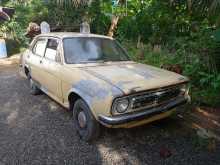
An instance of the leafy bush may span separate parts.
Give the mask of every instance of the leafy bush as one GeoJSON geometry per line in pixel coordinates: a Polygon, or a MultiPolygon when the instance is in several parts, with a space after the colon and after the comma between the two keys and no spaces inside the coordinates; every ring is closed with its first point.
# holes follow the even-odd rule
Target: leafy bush
{"type": "MultiPolygon", "coordinates": [[[[69,5],[75,1],[31,0],[3,0],[3,5],[15,8],[16,12],[13,19],[9,22],[0,25],[0,32],[6,32],[10,35],[8,43],[10,52],[14,53],[18,51],[17,47],[23,47],[27,45],[28,39],[23,36],[29,23],[32,22],[40,23],[42,21],[47,21],[53,26],[63,26],[62,30],[67,31],[72,31],[78,28],[80,23],[85,19],[90,22],[92,33],[106,34],[111,23],[111,16],[121,14],[116,31],[114,36],[128,48],[131,58],[137,61],[148,64],[154,65],[159,67],[163,64],[178,64],[182,66],[183,70],[183,74],[187,76],[191,79],[191,83],[193,100],[216,105],[220,97],[219,91],[220,81],[220,44],[215,41],[213,35],[213,31],[217,29],[220,25],[219,21],[219,8],[214,1],[203,2],[201,1],[194,1],[190,4],[191,1],[179,1],[175,0],[169,1],[159,1],[155,0],[147,1],[128,0],[127,12],[122,7],[113,12],[111,2],[106,0],[101,1],[99,0],[94,1],[88,6],[75,7],[73,5],[69,5]],[[136,48],[137,42],[141,42],[143,46],[140,50],[136,48]],[[144,52],[144,60],[140,59],[144,52]],[[10,48],[16,48],[15,50],[10,48]]],[[[122,5],[126,1],[119,1],[122,5]]]]}
{"type": "MultiPolygon", "coordinates": [[[[200,46],[197,40],[192,41],[192,40],[188,38],[182,39],[184,38],[177,38],[172,47],[176,51],[171,51],[170,47],[164,47],[161,51],[157,52],[153,51],[152,46],[148,44],[143,46],[144,59],[140,60],[138,56],[140,50],[135,47],[136,43],[126,41],[122,44],[127,48],[132,59],[146,64],[153,65],[159,67],[164,64],[178,64],[182,67],[184,75],[190,78],[191,93],[193,102],[209,104],[209,105],[214,106],[220,105],[219,98],[220,100],[220,72],[216,68],[214,59],[212,49],[215,44],[214,40],[211,45],[212,46],[205,45],[202,41],[200,46]],[[206,52],[201,51],[201,49],[207,49],[208,53],[206,52]]],[[[199,40],[202,40],[201,37],[198,37],[199,40]]]]}
{"type": "Polygon", "coordinates": [[[10,41],[6,43],[8,44],[7,45],[9,52],[16,52],[16,54],[21,47],[25,47],[29,44],[28,43],[29,40],[25,37],[25,33],[29,23],[31,22],[35,22],[39,23],[47,18],[48,12],[48,11],[42,0],[30,0],[30,1],[22,3],[18,3],[17,1],[5,1],[5,6],[15,8],[15,15],[14,15],[12,20],[8,22],[4,22],[3,24],[0,24],[0,33],[6,33],[7,35],[7,39],[10,41]],[[14,42],[11,41],[14,40],[14,42]],[[10,49],[13,48],[13,50],[10,49]]]}

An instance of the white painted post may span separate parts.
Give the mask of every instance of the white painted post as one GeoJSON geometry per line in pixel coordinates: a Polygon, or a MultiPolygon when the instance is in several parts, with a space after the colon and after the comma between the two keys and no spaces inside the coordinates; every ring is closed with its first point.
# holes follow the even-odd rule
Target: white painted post
{"type": "Polygon", "coordinates": [[[50,33],[50,26],[47,22],[44,21],[40,24],[41,30],[42,35],[44,33],[50,33]]]}
{"type": "Polygon", "coordinates": [[[7,52],[5,40],[0,38],[0,60],[2,58],[6,58],[7,56],[7,52]]]}
{"type": "Polygon", "coordinates": [[[80,27],[80,33],[90,33],[90,26],[87,22],[83,22],[80,27]]]}

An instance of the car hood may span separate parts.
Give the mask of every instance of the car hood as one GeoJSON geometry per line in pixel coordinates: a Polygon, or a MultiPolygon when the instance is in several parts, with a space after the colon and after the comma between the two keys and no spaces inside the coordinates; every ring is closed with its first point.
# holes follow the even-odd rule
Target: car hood
{"type": "Polygon", "coordinates": [[[134,63],[124,63],[110,64],[82,67],[81,69],[85,70],[87,73],[92,75],[98,78],[103,80],[108,83],[115,86],[120,89],[126,94],[147,90],[164,87],[188,81],[189,80],[185,77],[176,73],[165,70],[151,66],[137,63],[133,62],[134,63]]]}

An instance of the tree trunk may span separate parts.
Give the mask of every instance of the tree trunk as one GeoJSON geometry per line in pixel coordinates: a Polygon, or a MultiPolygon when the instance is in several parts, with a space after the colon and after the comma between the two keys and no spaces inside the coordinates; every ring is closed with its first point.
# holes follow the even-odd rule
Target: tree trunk
{"type": "Polygon", "coordinates": [[[137,47],[138,51],[136,55],[138,60],[144,60],[145,55],[144,54],[144,45],[142,41],[141,40],[141,35],[139,35],[138,38],[137,47]]]}
{"type": "Polygon", "coordinates": [[[113,37],[114,35],[115,30],[116,30],[119,19],[119,16],[113,16],[112,18],[111,25],[109,29],[108,34],[109,37],[113,37]]]}

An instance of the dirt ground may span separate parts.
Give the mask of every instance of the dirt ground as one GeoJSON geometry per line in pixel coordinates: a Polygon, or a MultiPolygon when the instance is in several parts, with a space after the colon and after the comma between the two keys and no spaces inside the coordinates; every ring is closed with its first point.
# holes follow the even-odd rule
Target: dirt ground
{"type": "Polygon", "coordinates": [[[182,119],[175,117],[132,129],[109,129],[103,128],[101,137],[97,141],[92,144],[88,144],[80,140],[74,129],[71,118],[71,114],[64,109],[45,95],[33,96],[29,94],[29,87],[27,81],[19,76],[18,71],[18,65],[4,64],[0,64],[0,165],[57,165],[102,164],[132,164],[136,165],[140,164],[159,165],[220,165],[220,146],[219,142],[215,142],[215,146],[213,150],[208,149],[206,140],[198,138],[194,130],[184,125],[182,119]]]}

